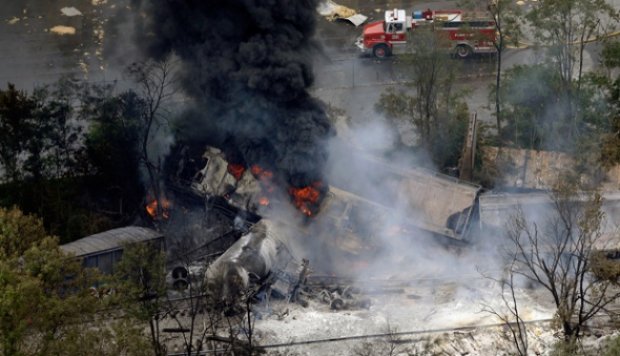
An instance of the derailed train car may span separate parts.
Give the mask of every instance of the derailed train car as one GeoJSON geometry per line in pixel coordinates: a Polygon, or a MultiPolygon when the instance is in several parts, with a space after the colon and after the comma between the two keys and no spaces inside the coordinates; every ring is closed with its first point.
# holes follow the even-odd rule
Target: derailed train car
{"type": "MultiPolygon", "coordinates": [[[[395,197],[387,200],[396,200],[396,195],[403,203],[397,209],[405,211],[399,223],[409,230],[416,230],[455,240],[464,241],[468,239],[469,227],[480,186],[462,181],[455,178],[421,169],[403,169],[370,157],[360,156],[363,163],[371,171],[385,171],[385,178],[393,186],[392,193],[395,197]]],[[[191,191],[200,196],[207,197],[220,210],[231,210],[231,214],[245,213],[256,214],[261,210],[263,192],[260,182],[250,169],[240,169],[226,161],[226,157],[220,150],[209,147],[203,155],[204,167],[194,174],[190,183],[191,191]]],[[[354,187],[340,186],[339,189],[332,185],[328,188],[331,193],[326,196],[327,203],[319,206],[320,215],[329,215],[343,223],[338,230],[343,231],[354,229],[358,225],[351,223],[360,215],[374,214],[375,219],[385,215],[396,216],[396,208],[377,203],[371,196],[366,196],[362,190],[356,191],[354,187]]]]}
{"type": "Polygon", "coordinates": [[[251,284],[284,273],[291,277],[300,260],[310,257],[302,251],[315,251],[311,262],[315,272],[332,273],[339,270],[346,274],[357,262],[370,260],[380,252],[385,238],[396,238],[390,234],[415,238],[419,234],[460,242],[466,241],[477,195],[480,187],[435,173],[422,170],[408,170],[396,167],[372,158],[364,157],[364,163],[370,170],[381,170],[386,173],[395,189],[393,193],[405,198],[406,206],[400,211],[374,201],[362,192],[352,192],[331,186],[325,191],[315,214],[304,222],[300,217],[288,219],[273,213],[282,202],[275,199],[266,199],[264,183],[253,167],[240,167],[227,161],[224,152],[209,146],[202,157],[203,167],[185,174],[183,180],[188,191],[193,195],[205,198],[212,206],[237,218],[258,217],[257,221],[245,235],[209,266],[205,278],[211,290],[221,292],[224,299],[237,296],[251,284]]]}

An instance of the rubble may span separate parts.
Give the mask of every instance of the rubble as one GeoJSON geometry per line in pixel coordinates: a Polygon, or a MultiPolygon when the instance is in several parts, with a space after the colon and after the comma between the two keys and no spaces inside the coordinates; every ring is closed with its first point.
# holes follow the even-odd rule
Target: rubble
{"type": "Polygon", "coordinates": [[[320,15],[325,17],[328,21],[345,20],[350,22],[357,27],[364,23],[369,17],[359,14],[354,10],[345,6],[340,5],[330,0],[326,0],[321,2],[317,8],[317,11],[320,15]]]}
{"type": "Polygon", "coordinates": [[[75,35],[77,30],[73,27],[69,26],[63,26],[59,25],[52,27],[49,31],[51,32],[62,36],[67,35],[75,35]]]}
{"type": "Polygon", "coordinates": [[[82,14],[79,10],[74,7],[64,7],[61,9],[61,13],[65,16],[69,17],[78,16],[82,16],[82,14]]]}
{"type": "Polygon", "coordinates": [[[271,221],[263,220],[253,226],[248,233],[244,235],[208,267],[205,276],[205,281],[208,290],[218,294],[221,300],[227,303],[234,303],[250,288],[251,284],[262,286],[266,281],[272,271],[281,271],[286,269],[292,258],[283,236],[279,234],[278,230],[271,221]]]}

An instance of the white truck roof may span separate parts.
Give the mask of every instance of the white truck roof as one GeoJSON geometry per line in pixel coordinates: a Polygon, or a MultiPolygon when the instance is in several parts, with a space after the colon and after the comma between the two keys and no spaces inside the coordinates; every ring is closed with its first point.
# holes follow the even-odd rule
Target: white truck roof
{"type": "Polygon", "coordinates": [[[402,9],[395,9],[391,10],[387,10],[385,13],[385,22],[387,23],[400,22],[405,22],[406,20],[406,11],[402,9]]]}

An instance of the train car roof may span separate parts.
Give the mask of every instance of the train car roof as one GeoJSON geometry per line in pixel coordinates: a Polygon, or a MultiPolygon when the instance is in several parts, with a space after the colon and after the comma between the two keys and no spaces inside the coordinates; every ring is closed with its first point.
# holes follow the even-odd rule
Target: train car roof
{"type": "MultiPolygon", "coordinates": [[[[512,193],[500,193],[488,192],[479,195],[479,218],[482,225],[489,227],[504,228],[506,224],[521,208],[524,212],[527,220],[539,224],[545,224],[550,214],[554,212],[553,201],[550,192],[512,193]]],[[[600,191],[602,199],[601,211],[605,214],[601,227],[601,236],[594,242],[593,248],[601,250],[620,249],[620,191],[600,191]]],[[[590,200],[590,194],[582,193],[572,197],[571,200],[577,203],[582,203],[590,200]]]]}
{"type": "Polygon", "coordinates": [[[83,256],[108,252],[121,249],[123,245],[127,243],[142,242],[153,240],[162,239],[163,235],[157,231],[143,227],[131,226],[111,230],[88,236],[72,242],[59,246],[66,253],[71,253],[77,256],[83,256]]]}

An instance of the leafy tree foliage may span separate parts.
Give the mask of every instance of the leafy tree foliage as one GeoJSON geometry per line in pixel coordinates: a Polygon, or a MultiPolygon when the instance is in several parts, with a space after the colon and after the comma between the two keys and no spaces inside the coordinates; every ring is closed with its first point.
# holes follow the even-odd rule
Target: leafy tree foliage
{"type": "Polygon", "coordinates": [[[478,9],[486,9],[486,13],[492,21],[496,31],[496,35],[493,44],[496,50],[496,69],[494,98],[497,133],[501,131],[501,124],[503,120],[501,107],[502,103],[499,93],[501,91],[502,67],[502,62],[504,51],[509,44],[518,45],[522,32],[520,19],[522,15],[520,8],[514,0],[464,0],[463,5],[470,8],[474,11],[478,9]]]}
{"type": "Polygon", "coordinates": [[[620,42],[614,41],[606,43],[602,53],[603,63],[608,73],[598,76],[600,86],[604,89],[606,101],[608,105],[606,108],[608,128],[603,137],[603,141],[600,159],[604,166],[611,166],[620,163],[620,74],[616,73],[620,65],[620,42]],[[611,75],[616,71],[615,78],[611,75]]]}
{"type": "Polygon", "coordinates": [[[125,92],[116,97],[105,92],[92,94],[84,99],[82,113],[91,126],[86,136],[86,151],[91,170],[93,193],[101,204],[97,208],[103,212],[108,212],[120,220],[127,219],[135,215],[143,195],[142,185],[140,180],[138,143],[139,139],[139,118],[143,102],[134,92],[125,92]]]}
{"type": "Polygon", "coordinates": [[[116,267],[114,286],[117,293],[117,301],[123,308],[127,315],[142,324],[148,324],[150,332],[150,348],[155,355],[165,355],[165,349],[160,338],[160,331],[159,322],[160,316],[166,309],[165,253],[154,246],[147,244],[132,244],[125,246],[122,259],[116,267]]]}
{"type": "Polygon", "coordinates": [[[407,89],[397,90],[390,88],[383,93],[375,107],[389,118],[410,121],[416,129],[419,136],[419,144],[430,153],[435,165],[443,169],[457,166],[467,127],[468,119],[468,111],[466,105],[452,87],[455,80],[456,66],[456,61],[451,60],[446,53],[445,39],[436,35],[429,29],[420,28],[416,30],[414,46],[411,50],[413,54],[401,57],[407,62],[410,73],[411,83],[407,89]]]}
{"type": "Polygon", "coordinates": [[[563,82],[558,72],[551,69],[548,64],[515,66],[506,72],[503,86],[500,91],[500,96],[503,103],[505,117],[509,118],[502,129],[501,136],[502,141],[514,146],[528,149],[557,150],[572,153],[577,152],[576,148],[592,139],[592,135],[596,135],[605,127],[605,123],[600,120],[606,116],[605,106],[602,102],[594,81],[584,80],[579,91],[574,91],[570,104],[567,97],[558,95],[562,90],[563,82]]]}
{"type": "Polygon", "coordinates": [[[495,92],[502,103],[502,115],[507,124],[500,132],[501,141],[518,147],[534,149],[559,150],[582,155],[583,161],[591,161],[592,156],[600,153],[600,147],[597,143],[606,132],[615,132],[608,122],[611,112],[604,99],[606,88],[599,76],[584,72],[584,58],[585,44],[608,29],[603,24],[608,23],[613,24],[618,15],[605,0],[543,0],[536,3],[526,15],[528,26],[543,55],[541,63],[528,66],[517,66],[506,72],[503,86],[495,92]]]}
{"type": "Polygon", "coordinates": [[[98,313],[109,306],[107,301],[96,298],[91,292],[91,286],[103,278],[94,270],[82,268],[80,261],[62,252],[58,246],[58,239],[46,234],[41,220],[33,216],[25,215],[17,209],[0,209],[0,355],[111,355],[150,355],[148,341],[141,326],[130,319],[124,318],[109,320],[98,313]]]}
{"type": "Polygon", "coordinates": [[[65,241],[124,224],[132,220],[137,212],[143,197],[139,172],[139,136],[141,111],[144,107],[144,101],[131,91],[115,96],[112,87],[84,85],[69,79],[65,79],[50,87],[38,88],[31,94],[20,91],[10,84],[6,90],[0,90],[0,183],[0,206],[18,205],[23,211],[41,216],[47,229],[65,241]]]}
{"type": "Polygon", "coordinates": [[[24,215],[17,209],[6,210],[0,208],[0,300],[0,348],[3,355],[36,354],[48,354],[53,350],[61,350],[66,337],[76,333],[80,323],[84,322],[98,307],[97,302],[89,295],[88,287],[95,275],[82,269],[79,261],[71,259],[59,250],[56,238],[47,236],[40,220],[31,216],[24,215]]]}
{"type": "Polygon", "coordinates": [[[19,160],[19,156],[25,147],[25,143],[31,135],[33,114],[36,106],[35,101],[28,97],[26,93],[17,90],[13,85],[9,84],[7,90],[0,91],[0,162],[5,172],[5,180],[16,181],[21,178],[19,160]]]}

